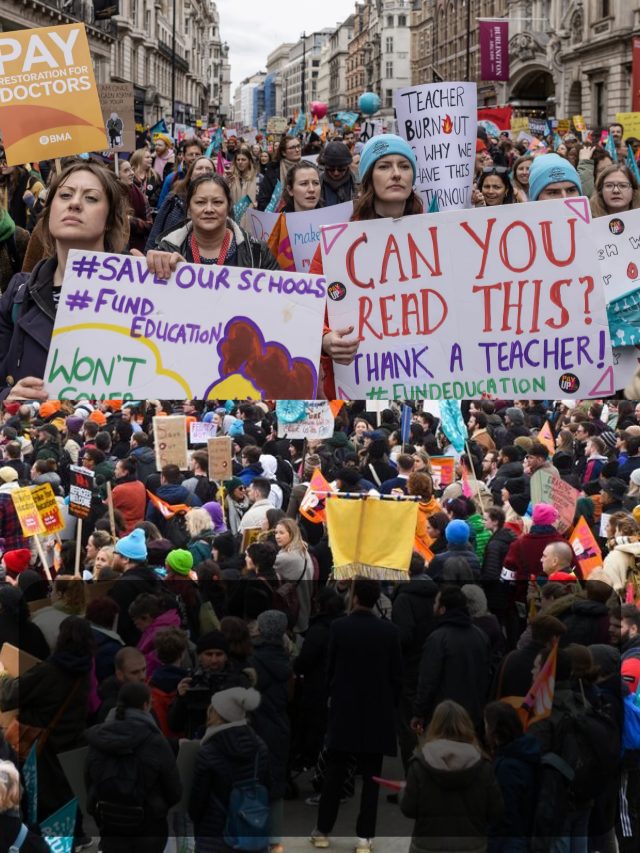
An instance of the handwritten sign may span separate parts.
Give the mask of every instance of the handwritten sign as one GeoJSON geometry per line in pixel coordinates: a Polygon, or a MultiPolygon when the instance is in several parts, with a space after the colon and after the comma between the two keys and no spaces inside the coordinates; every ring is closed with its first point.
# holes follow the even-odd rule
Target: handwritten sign
{"type": "Polygon", "coordinates": [[[622,125],[624,129],[623,137],[625,140],[630,137],[636,137],[640,136],[640,112],[631,112],[627,113],[616,113],[616,121],[622,125]]]}
{"type": "Polygon", "coordinates": [[[43,533],[45,530],[29,486],[11,491],[11,496],[24,536],[28,537],[43,533]]]}
{"type": "Polygon", "coordinates": [[[267,134],[279,136],[287,132],[289,125],[289,121],[287,118],[277,117],[268,118],[266,130],[267,134]]]}
{"type": "Polygon", "coordinates": [[[188,465],[186,419],[184,415],[168,416],[157,416],[153,418],[153,426],[157,467],[159,471],[166,465],[176,465],[182,470],[186,470],[188,465]]]}
{"type": "Polygon", "coordinates": [[[573,525],[577,500],[580,493],[560,478],[552,476],[549,472],[540,470],[535,472],[531,478],[531,501],[534,506],[538,503],[553,505],[558,510],[559,518],[556,527],[560,533],[564,533],[573,525]]]}
{"type": "MultiPolygon", "coordinates": [[[[399,133],[412,147],[416,155],[418,164],[416,184],[427,209],[435,194],[440,211],[455,209],[470,208],[475,158],[477,114],[476,83],[442,82],[395,90],[394,95],[399,133]]],[[[375,145],[386,145],[383,136],[375,145]]]]}
{"type": "Polygon", "coordinates": [[[249,217],[250,229],[253,235],[256,239],[268,242],[271,232],[278,220],[279,214],[274,212],[260,211],[256,209],[252,209],[249,213],[249,217]]]}
{"type": "Polygon", "coordinates": [[[210,479],[219,481],[229,479],[232,474],[232,440],[230,436],[223,436],[215,438],[210,438],[207,443],[208,447],[209,463],[209,475],[210,479]]]}
{"type": "Polygon", "coordinates": [[[517,134],[522,131],[529,133],[529,117],[522,117],[520,118],[511,118],[510,122],[510,126],[512,133],[517,134]]]}
{"type": "Polygon", "coordinates": [[[209,438],[215,437],[218,429],[217,424],[210,422],[200,422],[196,421],[190,423],[190,442],[193,444],[206,444],[209,438]]]}
{"type": "Polygon", "coordinates": [[[72,516],[83,519],[89,516],[91,508],[95,475],[92,471],[80,466],[70,466],[69,512],[72,516]]]}
{"type": "Polygon", "coordinates": [[[329,403],[325,401],[304,401],[306,410],[304,419],[291,423],[286,423],[278,419],[278,437],[292,439],[323,439],[332,437],[334,433],[334,417],[329,403]]]}
{"type": "Polygon", "coordinates": [[[87,393],[90,399],[138,399],[147,398],[192,399],[235,398],[244,399],[315,398],[326,292],[324,277],[293,273],[180,263],[167,282],[149,273],[145,259],[73,250],[69,254],[44,379],[50,398],[77,398],[87,393]]]}
{"type": "Polygon", "coordinates": [[[311,211],[285,214],[285,218],[295,265],[297,272],[305,272],[309,270],[311,262],[320,242],[320,229],[324,226],[348,222],[353,212],[353,201],[348,202],[311,211]]]}
{"type": "Polygon", "coordinates": [[[434,490],[440,490],[454,482],[455,476],[455,459],[452,457],[432,457],[430,459],[432,473],[432,477],[434,490]]]}
{"type": "Polygon", "coordinates": [[[133,152],[136,148],[135,133],[134,94],[132,83],[112,83],[98,84],[98,88],[103,120],[107,135],[108,143],[108,150],[133,152]]]}
{"type": "Polygon", "coordinates": [[[64,530],[66,527],[61,511],[52,487],[50,483],[46,483],[32,489],[32,497],[43,525],[44,533],[51,534],[64,530]]]}
{"type": "Polygon", "coordinates": [[[329,327],[352,327],[362,343],[351,366],[334,365],[339,399],[458,399],[530,392],[534,398],[560,390],[566,397],[602,397],[613,392],[613,368],[602,287],[592,263],[588,201],[583,198],[521,205],[516,217],[511,207],[492,207],[467,213],[462,211],[345,224],[323,230],[322,254],[328,285],[329,327]]]}

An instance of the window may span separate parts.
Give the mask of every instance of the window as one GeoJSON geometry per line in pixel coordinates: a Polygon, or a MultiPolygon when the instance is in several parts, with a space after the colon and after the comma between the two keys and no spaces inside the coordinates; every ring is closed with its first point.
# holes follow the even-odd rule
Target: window
{"type": "Polygon", "coordinates": [[[403,27],[407,25],[406,22],[406,16],[402,15],[401,14],[398,18],[398,25],[399,27],[403,27]]]}
{"type": "Polygon", "coordinates": [[[601,17],[608,17],[610,14],[610,0],[601,0],[601,17]]]}
{"type": "Polygon", "coordinates": [[[394,26],[394,17],[392,16],[388,16],[387,19],[387,26],[392,27],[394,26]]]}
{"type": "Polygon", "coordinates": [[[393,37],[387,37],[386,40],[386,53],[393,53],[393,37]]]}
{"type": "Polygon", "coordinates": [[[599,82],[595,84],[595,102],[596,124],[599,126],[603,126],[605,122],[604,95],[604,82],[599,82]]]}
{"type": "Polygon", "coordinates": [[[137,25],[137,0],[132,0],[131,10],[133,26],[136,27],[137,25]]]}
{"type": "Polygon", "coordinates": [[[385,102],[385,108],[389,109],[393,109],[393,89],[386,89],[385,102]]]}
{"type": "Polygon", "coordinates": [[[188,36],[189,30],[189,18],[185,18],[185,34],[187,34],[188,36]]]}
{"type": "Polygon", "coordinates": [[[145,29],[147,33],[147,35],[151,36],[151,14],[150,10],[147,10],[145,14],[145,29]]]}
{"type": "Polygon", "coordinates": [[[387,79],[389,79],[393,78],[393,62],[386,61],[386,73],[385,75],[387,79]]]}

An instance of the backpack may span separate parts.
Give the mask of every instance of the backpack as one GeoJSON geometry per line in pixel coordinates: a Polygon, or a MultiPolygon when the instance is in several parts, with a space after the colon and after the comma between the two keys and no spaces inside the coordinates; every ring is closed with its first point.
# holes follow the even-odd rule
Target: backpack
{"type": "Polygon", "coordinates": [[[152,732],[135,750],[122,754],[104,753],[105,762],[101,768],[100,778],[96,785],[96,819],[102,835],[135,835],[145,823],[145,792],[137,752],[154,734],[152,732]]]}
{"type": "Polygon", "coordinates": [[[187,543],[191,540],[191,536],[187,528],[186,521],[186,512],[182,511],[176,513],[170,518],[165,520],[164,525],[164,529],[165,537],[173,543],[176,549],[182,549],[186,548],[187,543]]]}
{"type": "Polygon", "coordinates": [[[28,829],[23,823],[18,834],[18,835],[13,843],[9,848],[8,853],[19,853],[20,850],[28,835],[28,829]]]}
{"type": "Polygon", "coordinates": [[[224,830],[224,841],[231,849],[241,851],[256,851],[264,849],[268,845],[269,835],[269,820],[270,812],[268,791],[258,780],[259,755],[258,751],[255,760],[253,776],[250,780],[239,782],[234,782],[230,793],[228,810],[224,830]]]}

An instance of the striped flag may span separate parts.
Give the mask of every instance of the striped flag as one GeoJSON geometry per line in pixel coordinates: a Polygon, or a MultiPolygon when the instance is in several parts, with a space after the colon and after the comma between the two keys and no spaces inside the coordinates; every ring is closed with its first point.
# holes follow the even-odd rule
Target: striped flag
{"type": "Polygon", "coordinates": [[[276,224],[272,230],[268,243],[269,248],[283,271],[295,272],[296,270],[286,223],[285,213],[281,213],[276,224]]]}

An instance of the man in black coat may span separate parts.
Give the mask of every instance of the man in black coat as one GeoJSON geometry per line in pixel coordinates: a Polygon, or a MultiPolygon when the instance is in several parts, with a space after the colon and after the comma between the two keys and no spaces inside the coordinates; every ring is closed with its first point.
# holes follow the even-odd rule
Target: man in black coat
{"type": "Polygon", "coordinates": [[[344,780],[351,754],[358,759],[363,780],[359,813],[356,825],[358,848],[368,848],[376,830],[379,787],[373,780],[372,776],[380,776],[384,755],[395,756],[397,752],[395,724],[395,708],[402,690],[403,666],[399,631],[390,621],[377,618],[373,611],[381,593],[380,582],[361,578],[354,582],[352,612],[348,618],[335,620],[331,628],[327,672],[330,701],[327,740],[327,766],[320,800],[317,825],[310,838],[315,847],[328,847],[328,835],[333,829],[338,815],[344,780]]]}
{"type": "Polygon", "coordinates": [[[425,572],[425,563],[421,555],[414,552],[409,569],[409,582],[401,584],[397,590],[392,609],[392,621],[399,629],[404,666],[404,674],[402,695],[396,710],[396,723],[398,740],[404,769],[406,773],[410,759],[417,744],[417,738],[410,726],[414,706],[423,646],[435,625],[434,603],[438,592],[438,586],[425,572]]]}
{"type": "MultiPolygon", "coordinates": [[[[494,613],[504,628],[509,622],[509,605],[504,586],[500,578],[506,555],[512,542],[517,538],[516,534],[512,529],[505,527],[505,512],[499,507],[488,507],[484,513],[484,520],[485,528],[491,531],[493,535],[486,545],[481,572],[481,581],[486,595],[489,612],[494,613]]],[[[514,643],[517,638],[512,637],[514,643]]]]}
{"type": "Polygon", "coordinates": [[[523,465],[520,459],[520,452],[517,446],[513,445],[505,445],[499,452],[499,467],[497,473],[490,486],[494,501],[499,507],[502,503],[501,493],[508,479],[517,479],[523,477],[523,465]]]}
{"type": "Polygon", "coordinates": [[[445,700],[451,700],[459,704],[467,710],[478,731],[482,730],[484,705],[486,701],[489,676],[491,652],[489,639],[481,629],[474,625],[469,615],[466,597],[459,587],[445,586],[438,593],[434,606],[434,611],[437,617],[435,628],[425,643],[421,659],[417,693],[411,727],[419,735],[429,723],[436,706],[445,700]]]}

